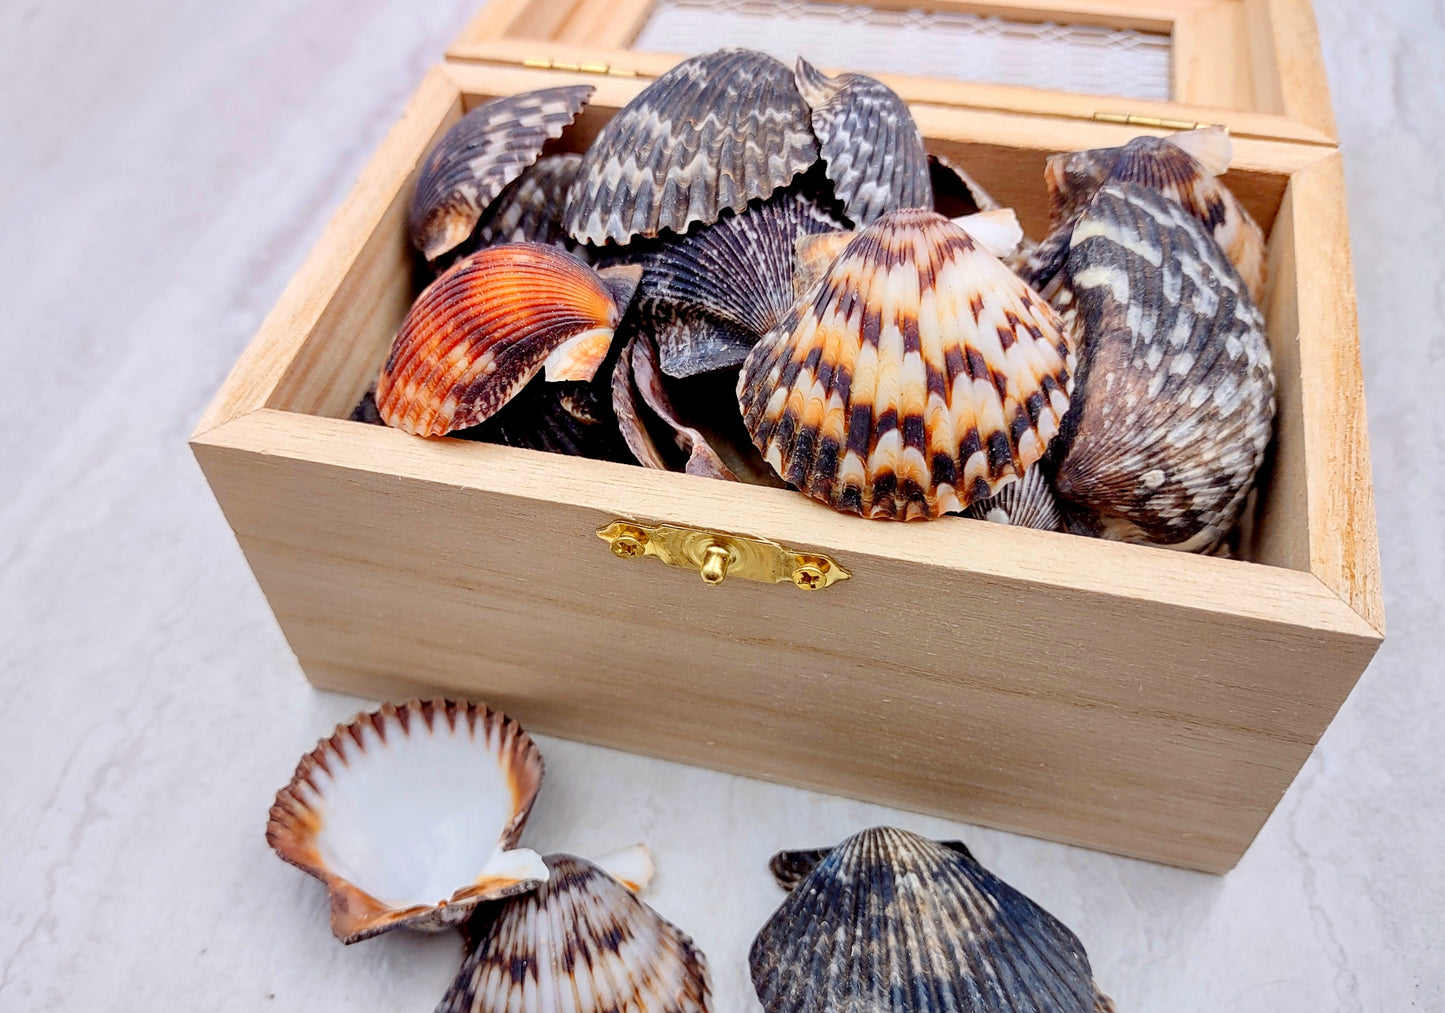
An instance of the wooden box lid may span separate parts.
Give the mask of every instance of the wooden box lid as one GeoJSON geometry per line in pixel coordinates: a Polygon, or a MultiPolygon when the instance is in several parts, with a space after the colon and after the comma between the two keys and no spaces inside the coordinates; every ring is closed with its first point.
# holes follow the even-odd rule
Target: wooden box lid
{"type": "Polygon", "coordinates": [[[749,45],[788,59],[799,52],[829,70],[848,69],[874,74],[910,102],[1178,129],[1209,123],[1224,124],[1235,135],[1333,146],[1337,134],[1310,0],[506,0],[491,0],[446,51],[449,60],[655,78],[687,55],[724,45],[749,45]]]}

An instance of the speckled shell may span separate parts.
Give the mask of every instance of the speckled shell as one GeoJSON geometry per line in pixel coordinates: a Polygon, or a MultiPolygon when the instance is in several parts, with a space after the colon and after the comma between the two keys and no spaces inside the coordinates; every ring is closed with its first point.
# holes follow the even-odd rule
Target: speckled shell
{"type": "Polygon", "coordinates": [[[1054,531],[1064,531],[1065,527],[1057,499],[1041,462],[1028,470],[1020,481],[1005,485],[995,496],[970,506],[965,513],[967,517],[1015,526],[1054,531]]]}
{"type": "Polygon", "coordinates": [[[752,943],[748,961],[754,986],[765,1013],[1093,1013],[1107,1002],[1097,991],[1085,950],[1071,931],[1029,899],[986,871],[962,845],[944,845],[895,828],[872,828],[855,835],[834,848],[795,886],[752,943]]]}
{"type": "MultiPolygon", "coordinates": [[[[1264,233],[1249,213],[1206,165],[1184,149],[1200,150],[1199,142],[1212,137],[1221,137],[1225,146],[1223,165],[1228,163],[1228,140],[1221,127],[1186,134],[1183,141],[1145,136],[1135,138],[1122,147],[1090,150],[1052,156],[1046,164],[1045,179],[1050,195],[1052,221],[1056,227],[1074,221],[1106,182],[1135,183],[1154,189],[1179,203],[1208,229],[1248,285],[1250,295],[1257,305],[1262,304],[1265,284],[1266,252],[1264,233]]],[[[1222,173],[1217,161],[1213,166],[1222,173]]]]}
{"type": "Polygon", "coordinates": [[[496,198],[481,219],[476,230],[479,246],[488,246],[506,243],[530,242],[557,246],[585,259],[585,248],[571,240],[562,223],[566,196],[580,169],[582,156],[573,152],[542,158],[528,168],[496,198]]]}
{"type": "Polygon", "coordinates": [[[961,228],[929,210],[893,212],[856,235],[786,324],[769,333],[750,354],[739,377],[738,400],[754,444],[783,479],[835,508],[874,518],[921,519],[957,511],[993,494],[1009,478],[1020,475],[1042,455],[1068,406],[1073,356],[1054,312],[961,228]]]}
{"type": "Polygon", "coordinates": [[[332,933],[348,944],[400,926],[436,932],[465,920],[477,904],[533,889],[548,876],[540,856],[526,849],[514,849],[545,773],[538,747],[514,720],[482,706],[439,699],[384,706],[338,727],[301,760],[290,783],[279,791],[270,812],[265,839],[282,859],[323,881],[331,894],[332,933]]]}
{"type": "Polygon", "coordinates": [[[465,116],[447,132],[430,153],[420,173],[407,220],[412,243],[431,261],[466,241],[491,202],[539,156],[546,141],[560,136],[589,100],[595,89],[590,84],[538,90],[488,101],[465,116]]]}
{"type": "Polygon", "coordinates": [[[648,334],[634,334],[623,348],[612,377],[612,405],[622,437],[638,463],[646,467],[662,470],[671,470],[668,460],[654,440],[648,424],[647,412],[672,434],[677,447],[686,455],[683,470],[688,474],[733,481],[736,477],[709,443],[705,435],[682,421],[663,386],[656,346],[648,334]]]}
{"type": "Polygon", "coordinates": [[[562,1011],[576,1013],[707,1013],[711,996],[706,960],[690,938],[638,899],[623,884],[593,863],[565,854],[545,857],[552,877],[534,892],[504,903],[465,961],[460,973],[436,1009],[436,1013],[484,1013],[562,1011]]]}
{"type": "Polygon", "coordinates": [[[693,223],[715,223],[725,208],[740,212],[750,200],[765,198],[809,168],[819,156],[805,105],[787,67],[768,55],[744,49],[723,49],[685,60],[653,82],[607,123],[588,152],[568,200],[565,223],[574,240],[600,245],[609,240],[622,245],[639,236],[655,238],[665,230],[684,234],[693,223]]]}
{"type": "Polygon", "coordinates": [[[717,222],[664,245],[643,260],[643,274],[637,293],[638,309],[658,342],[662,371],[678,378],[739,365],[756,342],[784,319],[794,302],[793,271],[795,241],[801,236],[839,229],[843,225],[806,196],[785,190],[736,214],[727,213],[717,222]]]}
{"type": "Polygon", "coordinates": [[[417,435],[439,435],[482,422],[497,412],[546,364],[548,379],[587,380],[602,362],[630,293],[622,280],[604,278],[563,251],[537,244],[510,244],[486,248],[460,261],[423,291],[402,324],[377,384],[377,408],[387,424],[417,435]]]}
{"type": "Polygon", "coordinates": [[[908,208],[934,208],[928,160],[921,135],[903,99],[882,83],[863,74],[847,73],[831,78],[799,56],[795,71],[798,89],[811,110],[811,120],[829,178],[850,222],[865,227],[887,212],[908,208]]]}
{"type": "Polygon", "coordinates": [[[1132,183],[1106,183],[1073,229],[1066,272],[1083,332],[1079,384],[1060,442],[1056,490],[1098,535],[1208,552],[1233,526],[1271,438],[1275,386],[1263,321],[1240,277],[1195,217],[1155,190],[1132,183]]]}

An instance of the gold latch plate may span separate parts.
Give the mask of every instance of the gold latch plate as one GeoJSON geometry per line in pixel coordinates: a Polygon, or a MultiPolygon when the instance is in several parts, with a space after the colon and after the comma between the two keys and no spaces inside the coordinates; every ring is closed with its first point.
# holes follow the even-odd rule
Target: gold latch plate
{"type": "Polygon", "coordinates": [[[670,525],[648,526],[625,520],[618,520],[597,530],[597,535],[608,543],[613,553],[624,560],[652,556],[671,566],[698,571],[707,585],[716,586],[730,576],[768,583],[790,582],[804,590],[820,590],[851,576],[843,567],[826,555],[794,552],[770,540],[702,529],[670,525]]]}

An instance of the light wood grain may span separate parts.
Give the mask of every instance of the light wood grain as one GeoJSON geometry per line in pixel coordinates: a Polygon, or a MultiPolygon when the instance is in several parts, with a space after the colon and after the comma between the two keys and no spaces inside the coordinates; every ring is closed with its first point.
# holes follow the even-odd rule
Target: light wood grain
{"type": "Polygon", "coordinates": [[[1311,0],[1241,0],[1246,15],[1258,108],[1278,112],[1333,141],[1338,137],[1311,0]]]}
{"type": "Polygon", "coordinates": [[[1212,4],[1177,18],[1171,34],[1171,55],[1172,100],[1181,104],[1272,112],[1281,110],[1264,108],[1257,103],[1253,81],[1254,71],[1243,5],[1237,1],[1212,4]]]}

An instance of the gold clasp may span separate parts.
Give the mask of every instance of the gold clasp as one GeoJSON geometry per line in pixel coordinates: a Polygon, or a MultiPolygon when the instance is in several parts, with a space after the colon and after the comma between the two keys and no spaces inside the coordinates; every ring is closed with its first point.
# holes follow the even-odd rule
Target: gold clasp
{"type": "Polygon", "coordinates": [[[613,554],[624,560],[652,556],[671,566],[698,571],[706,585],[717,586],[732,576],[766,583],[791,582],[802,590],[819,590],[851,576],[848,572],[828,556],[819,554],[797,553],[766,539],[671,525],[646,526],[630,521],[618,520],[597,530],[597,535],[608,543],[613,554]]]}

